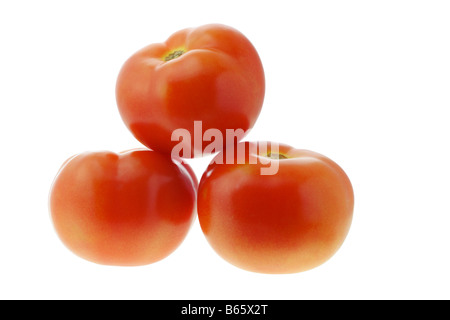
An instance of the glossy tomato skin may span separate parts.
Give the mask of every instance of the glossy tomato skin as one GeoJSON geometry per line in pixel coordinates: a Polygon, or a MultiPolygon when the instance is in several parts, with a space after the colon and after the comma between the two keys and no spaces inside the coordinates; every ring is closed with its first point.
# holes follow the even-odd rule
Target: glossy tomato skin
{"type": "Polygon", "coordinates": [[[339,249],[347,235],[352,221],[354,198],[351,182],[343,170],[334,162],[328,158],[315,152],[304,150],[298,150],[286,145],[279,145],[279,152],[288,159],[270,159],[262,156],[256,152],[246,157],[245,164],[217,164],[211,163],[201,179],[198,194],[198,215],[201,228],[211,246],[222,258],[238,267],[249,271],[273,274],[302,272],[318,266],[326,261],[339,249]],[[278,172],[273,175],[261,175],[261,168],[268,166],[267,162],[278,161],[278,172]]]}
{"type": "Polygon", "coordinates": [[[55,178],[50,194],[50,210],[52,222],[59,237],[68,248],[80,257],[99,264],[123,266],[134,266],[150,264],[165,258],[181,244],[188,232],[196,213],[195,206],[196,194],[195,183],[184,165],[156,152],[148,150],[133,150],[122,153],[104,152],[87,152],[74,156],[65,162],[55,178]]]}
{"type": "Polygon", "coordinates": [[[182,142],[182,147],[191,152],[179,155],[188,158],[201,156],[207,143],[202,141],[203,134],[209,129],[219,129],[225,141],[226,129],[241,130],[245,132],[252,128],[260,113],[263,103],[265,91],[265,79],[263,67],[259,56],[253,45],[242,33],[228,26],[217,24],[210,24],[199,27],[181,30],[170,36],[166,42],[149,45],[132,55],[123,65],[117,79],[116,88],[116,98],[121,117],[128,128],[139,141],[153,150],[170,153],[174,146],[182,142]],[[179,138],[172,142],[172,133],[177,129],[186,129],[190,134],[190,141],[179,138]],[[201,131],[194,135],[194,121],[201,121],[201,131]],[[183,52],[179,57],[166,61],[174,52],[183,52]],[[194,143],[196,137],[200,137],[200,143],[194,143]]]}

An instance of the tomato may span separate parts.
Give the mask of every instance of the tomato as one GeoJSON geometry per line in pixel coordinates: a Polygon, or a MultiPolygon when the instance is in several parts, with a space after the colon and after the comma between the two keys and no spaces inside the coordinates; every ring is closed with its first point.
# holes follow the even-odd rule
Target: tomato
{"type": "Polygon", "coordinates": [[[185,29],[175,33],[163,43],[151,44],[132,55],[123,65],[118,76],[116,86],[116,96],[119,112],[124,122],[135,138],[152,150],[168,153],[177,145],[186,152],[179,155],[186,158],[198,157],[211,153],[205,152],[204,133],[210,129],[219,130],[222,136],[222,147],[226,144],[226,129],[245,132],[237,136],[240,141],[253,126],[261,111],[265,92],[265,79],[263,67],[259,56],[253,45],[242,33],[228,26],[216,24],[210,24],[194,28],[185,29]],[[184,129],[190,134],[190,138],[171,137],[176,129],[184,129]],[[201,128],[194,134],[194,121],[201,122],[201,128]]]}
{"type": "Polygon", "coordinates": [[[229,162],[224,160],[222,165],[217,159],[223,157],[223,151],[214,159],[201,178],[198,191],[198,218],[203,232],[210,245],[222,258],[240,268],[258,273],[294,273],[309,270],[325,262],[340,248],[349,231],[353,215],[354,197],[351,183],[347,175],[335,162],[324,156],[315,152],[298,149],[282,144],[275,148],[273,143],[267,143],[263,149],[261,143],[245,143],[246,150],[245,157],[235,156],[239,153],[234,151],[234,160],[238,159],[242,164],[235,161],[229,162]],[[260,174],[269,167],[277,168],[270,174],[260,174]]]}
{"type": "Polygon", "coordinates": [[[72,157],[65,162],[55,178],[50,194],[50,207],[51,217],[56,231],[62,241],[69,249],[82,258],[99,264],[129,266],[145,265],[164,259],[179,246],[187,234],[195,216],[196,196],[196,181],[189,171],[189,166],[169,157],[150,150],[131,150],[117,154],[109,151],[95,152],[86,152],[72,157]]]}

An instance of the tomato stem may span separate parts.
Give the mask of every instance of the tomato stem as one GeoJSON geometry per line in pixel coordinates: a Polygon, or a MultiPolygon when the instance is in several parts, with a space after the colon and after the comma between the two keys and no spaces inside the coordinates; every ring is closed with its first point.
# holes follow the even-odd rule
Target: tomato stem
{"type": "Polygon", "coordinates": [[[268,152],[265,156],[272,159],[277,159],[281,160],[284,159],[288,159],[288,157],[282,154],[278,153],[276,153],[268,152]]]}
{"type": "Polygon", "coordinates": [[[169,61],[179,57],[185,53],[185,51],[183,50],[175,50],[171,52],[166,56],[165,55],[164,61],[169,61]]]}

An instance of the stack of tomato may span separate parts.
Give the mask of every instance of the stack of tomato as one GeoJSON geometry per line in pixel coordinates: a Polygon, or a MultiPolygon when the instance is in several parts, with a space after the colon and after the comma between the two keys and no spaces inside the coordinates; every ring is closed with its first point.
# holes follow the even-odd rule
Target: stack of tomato
{"type": "Polygon", "coordinates": [[[204,235],[216,252],[226,260],[243,269],[264,273],[292,273],[311,269],[328,260],[341,246],[350,228],[354,202],[352,186],[345,172],[332,160],[315,152],[297,149],[275,142],[240,142],[254,125],[262,108],[265,90],[265,78],[262,63],[253,45],[242,33],[228,26],[211,24],[174,33],[166,42],[150,45],[133,54],[124,64],[117,78],[116,97],[121,117],[132,134],[148,148],[121,152],[87,152],[70,157],[60,169],[51,188],[50,199],[51,217],[57,233],[64,244],[80,257],[99,264],[130,266],[150,264],[167,257],[183,242],[197,214],[204,235]],[[195,173],[182,159],[199,157],[217,153],[198,183],[195,173]]]}

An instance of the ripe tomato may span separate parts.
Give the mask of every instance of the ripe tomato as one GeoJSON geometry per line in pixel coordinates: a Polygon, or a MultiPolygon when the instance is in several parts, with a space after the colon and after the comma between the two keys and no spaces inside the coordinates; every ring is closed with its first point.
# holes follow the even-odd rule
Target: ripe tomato
{"type": "Polygon", "coordinates": [[[246,159],[237,157],[244,164],[229,163],[219,164],[218,157],[222,157],[223,153],[219,154],[208,167],[201,179],[198,192],[198,216],[202,230],[213,249],[224,259],[238,267],[251,271],[263,273],[296,273],[316,267],[330,258],[341,246],[349,230],[352,220],[354,199],[352,185],[346,174],[335,162],[324,156],[311,151],[295,149],[286,145],[279,145],[279,150],[275,151],[270,145],[263,152],[260,143],[246,143],[246,159]],[[261,169],[275,164],[278,170],[276,174],[268,175],[261,175],[261,169]]]}
{"type": "MultiPolygon", "coordinates": [[[[196,28],[186,29],[176,32],[163,43],[151,44],[132,55],[124,64],[117,78],[116,91],[117,104],[122,118],[127,127],[141,143],[153,150],[170,153],[175,145],[188,152],[179,156],[187,158],[202,156],[205,146],[202,138],[207,129],[217,129],[222,134],[224,146],[227,129],[247,131],[252,128],[260,113],[264,99],[265,81],[263,67],[257,51],[246,37],[238,31],[230,27],[216,24],[211,24],[196,28]],[[190,139],[176,138],[172,142],[172,133],[177,129],[186,129],[190,134],[190,139]],[[194,121],[201,121],[201,132],[194,134],[194,121]],[[196,138],[199,143],[195,144],[196,138]]],[[[238,139],[242,139],[244,135],[240,135],[238,139]]]]}
{"type": "Polygon", "coordinates": [[[50,195],[50,208],[52,220],[57,233],[64,244],[76,254],[85,259],[99,264],[129,266],[150,264],[166,257],[178,247],[185,238],[195,216],[196,182],[187,169],[188,165],[153,151],[147,150],[132,150],[118,154],[110,152],[88,152],[77,155],[67,160],[59,171],[53,184],[50,195]]]}

